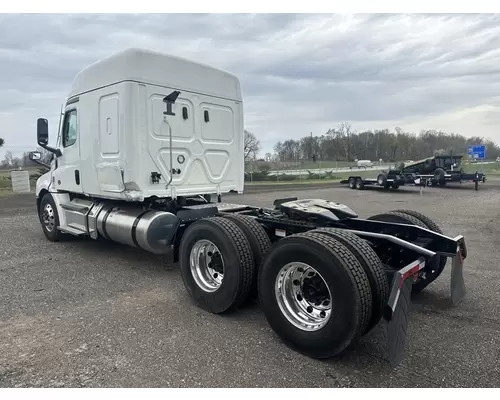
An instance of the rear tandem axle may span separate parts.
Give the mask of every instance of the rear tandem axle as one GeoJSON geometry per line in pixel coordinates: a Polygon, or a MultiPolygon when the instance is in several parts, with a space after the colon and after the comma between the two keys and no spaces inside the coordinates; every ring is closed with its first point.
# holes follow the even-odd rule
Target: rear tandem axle
{"type": "Polygon", "coordinates": [[[455,305],[465,296],[462,266],[467,254],[464,237],[447,237],[430,218],[411,210],[396,210],[362,219],[347,206],[334,202],[318,199],[299,200],[295,198],[276,200],[273,208],[261,208],[244,205],[208,202],[206,198],[177,201],[154,201],[146,206],[86,199],[45,192],[36,202],[44,233],[49,240],[58,241],[67,233],[120,242],[170,257],[172,262],[179,261],[182,278],[187,291],[199,306],[212,313],[218,314],[237,309],[251,299],[258,299],[268,322],[276,334],[289,346],[313,358],[326,358],[340,354],[351,344],[370,331],[383,319],[387,322],[389,358],[392,365],[397,365],[403,358],[406,339],[410,294],[421,291],[441,274],[449,257],[453,259],[451,271],[451,298],[455,305]],[[71,226],[61,225],[59,221],[68,221],[73,221],[71,226]]]}
{"type": "MultiPolygon", "coordinates": [[[[465,295],[462,266],[467,253],[463,236],[448,238],[430,218],[411,210],[397,210],[361,219],[350,209],[342,204],[318,199],[304,200],[290,199],[275,200],[273,210],[241,205],[213,204],[213,215],[193,223],[187,228],[180,242],[180,266],[185,285],[198,304],[209,312],[220,313],[235,309],[251,298],[258,298],[268,323],[286,344],[302,353],[315,358],[327,358],[339,354],[350,344],[373,329],[383,318],[387,323],[389,358],[392,365],[397,365],[403,358],[406,339],[407,318],[411,293],[419,292],[436,279],[444,269],[448,257],[452,258],[451,299],[456,305],[465,295]],[[197,242],[209,238],[225,259],[223,280],[214,284],[214,290],[208,291],[197,284],[198,266],[194,267],[190,255],[197,242]]],[[[213,280],[220,278],[220,273],[212,271],[213,280]]]]}

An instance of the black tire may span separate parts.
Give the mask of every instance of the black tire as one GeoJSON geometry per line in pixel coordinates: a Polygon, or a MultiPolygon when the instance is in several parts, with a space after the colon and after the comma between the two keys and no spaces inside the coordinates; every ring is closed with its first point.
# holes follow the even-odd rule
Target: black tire
{"type": "Polygon", "coordinates": [[[411,224],[426,228],[425,224],[418,219],[410,215],[400,212],[394,211],[385,212],[385,213],[375,215],[366,219],[371,220],[375,220],[389,222],[407,224],[411,224]]]}
{"type": "Polygon", "coordinates": [[[433,220],[421,213],[413,210],[405,209],[397,209],[397,210],[390,211],[392,212],[403,213],[419,219],[426,227],[434,232],[441,234],[444,234],[438,224],[433,221],[433,220]]]}
{"type": "Polygon", "coordinates": [[[40,203],[39,212],[39,218],[42,228],[43,232],[48,240],[53,242],[57,242],[62,240],[63,234],[58,228],[60,224],[58,212],[54,201],[52,196],[49,192],[43,195],[40,203]]]}
{"type": "Polygon", "coordinates": [[[362,333],[365,334],[372,330],[379,322],[383,314],[384,308],[389,298],[389,283],[381,261],[376,253],[367,241],[349,232],[340,229],[332,228],[318,228],[309,232],[324,234],[334,238],[348,248],[357,258],[364,270],[370,283],[373,305],[371,318],[362,333]]]}
{"type": "Polygon", "coordinates": [[[351,189],[355,189],[355,178],[351,177],[350,177],[348,181],[349,185],[349,186],[351,189]]]}
{"type": "Polygon", "coordinates": [[[363,178],[357,178],[355,184],[356,189],[359,190],[363,190],[364,188],[364,183],[362,179],[363,178]]]}
{"type": "Polygon", "coordinates": [[[385,187],[387,184],[387,175],[384,171],[377,176],[377,182],[379,186],[381,186],[385,187]]]}
{"type": "Polygon", "coordinates": [[[268,235],[262,226],[253,218],[248,216],[232,214],[222,216],[225,218],[232,221],[242,230],[248,240],[253,253],[254,265],[254,275],[252,279],[252,288],[249,297],[253,299],[258,296],[257,281],[258,270],[265,256],[269,250],[272,244],[268,235]]]}
{"type": "Polygon", "coordinates": [[[218,314],[233,310],[240,306],[249,296],[255,271],[253,256],[250,244],[243,231],[233,221],[220,217],[213,217],[196,221],[187,228],[181,240],[179,252],[181,276],[188,292],[200,307],[212,313],[218,314]],[[224,263],[224,271],[222,283],[215,291],[210,292],[202,288],[197,282],[191,270],[190,261],[190,253],[197,241],[204,239],[210,241],[219,249],[224,263]]]}
{"type": "MultiPolygon", "coordinates": [[[[420,220],[428,229],[432,231],[440,234],[444,234],[438,224],[428,217],[421,213],[413,210],[401,209],[399,210],[393,210],[396,212],[407,214],[420,220]]],[[[439,256],[439,262],[437,263],[437,267],[434,271],[436,272],[427,274],[426,278],[427,284],[419,290],[418,286],[420,282],[418,282],[414,285],[416,291],[420,291],[440,276],[446,265],[447,261],[447,257],[443,256],[439,256]]]]}
{"type": "Polygon", "coordinates": [[[444,181],[445,181],[445,173],[444,169],[440,168],[437,168],[434,172],[434,181],[438,184],[444,181]]]}
{"type": "Polygon", "coordinates": [[[363,328],[371,318],[372,299],[369,281],[361,265],[349,249],[338,241],[323,234],[306,232],[287,237],[275,243],[266,257],[259,273],[259,296],[267,321],[278,336],[290,347],[308,356],[315,358],[329,358],[341,353],[346,347],[360,336],[363,328]],[[289,320],[280,307],[275,292],[275,286],[277,278],[281,277],[280,271],[286,264],[295,262],[301,262],[312,266],[322,277],[330,289],[332,310],[330,318],[325,325],[314,331],[307,331],[298,327],[289,320]]]}
{"type": "MultiPolygon", "coordinates": [[[[409,224],[415,225],[423,228],[430,229],[424,222],[417,218],[409,214],[398,211],[390,211],[385,213],[376,215],[368,218],[370,220],[374,220],[398,223],[409,224]]],[[[432,277],[426,273],[425,280],[419,276],[418,280],[412,285],[412,293],[416,294],[420,292],[434,280],[430,278],[432,277]]],[[[434,271],[438,270],[440,261],[439,259],[436,259],[433,264],[426,267],[426,271],[434,270],[434,271]]]]}
{"type": "Polygon", "coordinates": [[[400,186],[399,183],[393,182],[391,185],[392,189],[396,190],[399,189],[400,186]]]}

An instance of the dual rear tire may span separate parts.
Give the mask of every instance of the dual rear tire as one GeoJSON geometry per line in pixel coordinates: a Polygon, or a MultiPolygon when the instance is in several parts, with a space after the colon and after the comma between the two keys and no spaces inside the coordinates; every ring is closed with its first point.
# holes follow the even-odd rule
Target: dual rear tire
{"type": "MultiPolygon", "coordinates": [[[[443,234],[443,232],[437,223],[428,217],[421,213],[413,210],[403,209],[399,209],[380,214],[367,218],[370,220],[374,220],[386,222],[398,223],[414,225],[428,229],[439,234],[443,234]]],[[[446,265],[447,261],[447,257],[438,255],[431,264],[427,266],[419,275],[417,280],[412,287],[412,293],[419,293],[440,276],[446,265]]]]}
{"type": "Polygon", "coordinates": [[[272,245],[264,229],[252,217],[234,216],[203,219],[194,223],[185,231],[180,247],[180,264],[183,281],[189,293],[202,308],[213,313],[221,313],[235,309],[257,294],[266,318],[271,327],[286,344],[302,353],[315,358],[327,358],[339,354],[350,344],[362,335],[370,331],[379,321],[389,294],[388,282],[379,259],[376,254],[365,241],[354,235],[338,229],[323,228],[289,236],[272,245]],[[208,240],[215,246],[201,252],[202,240],[208,240]],[[201,267],[195,261],[208,261],[205,275],[200,273],[201,267]],[[212,286],[203,284],[213,282],[212,286]]]}
{"type": "Polygon", "coordinates": [[[261,225],[251,217],[236,215],[229,215],[222,217],[215,217],[199,220],[189,226],[183,236],[180,244],[179,253],[181,275],[186,289],[199,306],[208,311],[217,314],[235,310],[248,300],[257,297],[257,272],[260,264],[271,245],[269,237],[261,225]]]}

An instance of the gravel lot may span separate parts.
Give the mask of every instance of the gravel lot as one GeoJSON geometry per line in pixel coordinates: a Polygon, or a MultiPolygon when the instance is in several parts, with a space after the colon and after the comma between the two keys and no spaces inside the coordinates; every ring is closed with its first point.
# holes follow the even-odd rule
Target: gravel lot
{"type": "Polygon", "coordinates": [[[63,243],[50,243],[44,237],[36,217],[33,196],[19,196],[0,199],[0,387],[7,387],[69,387],[297,387],[429,387],[496,386],[500,380],[500,306],[499,269],[497,259],[499,241],[500,187],[487,181],[476,193],[470,184],[460,188],[425,188],[421,197],[417,188],[403,188],[399,192],[385,193],[377,190],[355,191],[340,187],[304,191],[253,193],[238,197],[228,196],[227,201],[269,206],[275,198],[291,196],[323,198],[347,203],[363,217],[394,208],[413,208],[435,219],[449,235],[464,234],[470,251],[464,271],[468,293],[462,304],[455,308],[449,302],[449,274],[445,273],[422,294],[414,298],[410,320],[410,342],[404,363],[393,371],[385,361],[384,329],[380,326],[340,357],[327,361],[312,360],[285,347],[271,331],[257,305],[249,306],[236,314],[225,316],[210,315],[197,308],[188,298],[178,270],[167,268],[159,258],[124,246],[76,239],[63,243]]]}

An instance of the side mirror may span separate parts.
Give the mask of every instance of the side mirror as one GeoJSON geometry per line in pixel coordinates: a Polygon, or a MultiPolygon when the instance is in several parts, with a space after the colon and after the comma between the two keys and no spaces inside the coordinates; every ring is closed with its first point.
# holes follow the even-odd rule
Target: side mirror
{"type": "Polygon", "coordinates": [[[37,151],[31,151],[33,152],[29,152],[29,159],[33,161],[41,160],[41,153],[37,151]]]}
{"type": "Polygon", "coordinates": [[[28,155],[29,159],[35,163],[43,166],[49,169],[50,169],[50,165],[46,163],[41,161],[42,157],[42,156],[41,152],[37,151],[31,151],[33,152],[29,152],[28,155]]]}
{"type": "MultiPolygon", "coordinates": [[[[40,117],[37,121],[37,141],[40,146],[45,149],[52,153],[57,157],[62,157],[62,152],[58,149],[52,148],[48,146],[49,139],[48,126],[48,120],[40,117]]],[[[32,153],[38,153],[37,151],[32,153]]],[[[36,162],[33,158],[32,160],[36,162]]]]}
{"type": "Polygon", "coordinates": [[[39,118],[37,121],[37,141],[40,146],[44,146],[48,145],[49,140],[48,125],[48,120],[43,118],[39,118]]]}

